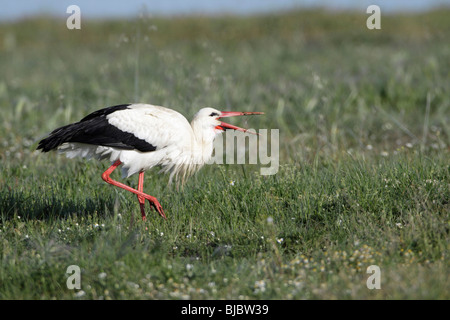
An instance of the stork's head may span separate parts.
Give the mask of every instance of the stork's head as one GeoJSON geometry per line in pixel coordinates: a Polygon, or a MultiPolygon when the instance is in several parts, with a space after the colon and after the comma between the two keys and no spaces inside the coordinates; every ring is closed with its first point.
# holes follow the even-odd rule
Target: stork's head
{"type": "MultiPolygon", "coordinates": [[[[238,116],[251,115],[263,114],[263,112],[244,112],[224,111],[220,111],[213,108],[203,108],[197,112],[193,119],[192,123],[193,127],[199,125],[204,134],[207,132],[217,134],[229,129],[247,132],[247,129],[242,128],[220,121],[221,118],[228,117],[238,116]]],[[[250,134],[254,132],[249,131],[250,134]]]]}
{"type": "MultiPolygon", "coordinates": [[[[191,146],[191,150],[196,150],[192,153],[195,158],[195,163],[200,164],[204,164],[211,158],[213,150],[213,142],[217,134],[219,134],[228,129],[236,130],[244,132],[248,130],[220,121],[221,118],[227,117],[248,115],[257,114],[264,114],[261,112],[239,112],[221,111],[211,108],[203,108],[197,112],[192,121],[191,124],[195,138],[195,144],[191,146]]],[[[251,134],[255,132],[247,131],[251,134]]]]}

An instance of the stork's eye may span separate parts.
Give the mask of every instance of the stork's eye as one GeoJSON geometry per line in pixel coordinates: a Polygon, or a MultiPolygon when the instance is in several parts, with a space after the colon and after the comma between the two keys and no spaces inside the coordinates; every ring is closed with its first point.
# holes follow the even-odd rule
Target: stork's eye
{"type": "Polygon", "coordinates": [[[214,112],[213,112],[208,116],[212,117],[216,116],[220,116],[218,113],[214,112]]]}

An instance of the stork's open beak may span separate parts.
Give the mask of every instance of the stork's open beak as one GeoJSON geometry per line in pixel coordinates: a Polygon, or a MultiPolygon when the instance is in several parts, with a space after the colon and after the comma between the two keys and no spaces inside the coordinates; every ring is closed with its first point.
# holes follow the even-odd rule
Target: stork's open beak
{"type": "MultiPolygon", "coordinates": [[[[220,116],[216,119],[220,119],[226,117],[241,116],[252,115],[256,115],[265,114],[262,112],[240,112],[226,111],[222,111],[220,116]]],[[[223,122],[221,122],[221,124],[217,126],[216,125],[216,129],[222,130],[224,131],[228,129],[231,129],[239,131],[246,132],[249,130],[242,128],[223,122]]],[[[249,131],[249,133],[256,134],[255,132],[249,131]]]]}

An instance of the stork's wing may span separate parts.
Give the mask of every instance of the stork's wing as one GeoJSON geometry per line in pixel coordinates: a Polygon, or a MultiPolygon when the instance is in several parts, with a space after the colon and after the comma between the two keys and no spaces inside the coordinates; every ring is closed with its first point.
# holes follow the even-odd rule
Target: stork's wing
{"type": "Polygon", "coordinates": [[[121,105],[105,108],[94,112],[85,117],[80,121],[57,129],[50,133],[49,137],[40,141],[38,148],[45,152],[49,151],[56,148],[66,142],[73,142],[112,147],[127,150],[138,150],[142,152],[148,152],[160,149],[170,144],[176,143],[180,143],[180,139],[184,139],[188,133],[184,130],[192,130],[186,119],[179,113],[170,109],[151,105],[141,104],[132,104],[130,105],[121,105]]]}

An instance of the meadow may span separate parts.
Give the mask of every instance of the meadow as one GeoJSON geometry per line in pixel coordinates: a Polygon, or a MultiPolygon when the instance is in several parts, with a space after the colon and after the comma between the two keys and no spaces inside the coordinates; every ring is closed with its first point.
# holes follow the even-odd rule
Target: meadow
{"type": "MultiPolygon", "coordinates": [[[[382,15],[382,30],[367,30],[365,13],[305,11],[245,17],[241,16],[157,18],[145,13],[135,19],[95,21],[82,20],[82,30],[67,30],[65,20],[43,16],[0,25],[0,299],[438,299],[449,299],[450,124],[450,10],[441,10],[420,14],[382,15]],[[38,141],[55,128],[73,122],[102,107],[133,102],[143,102],[170,107],[191,118],[198,109],[208,106],[223,110],[264,111],[264,116],[233,120],[233,124],[258,129],[280,129],[280,168],[275,175],[261,176],[258,165],[207,165],[181,189],[167,186],[168,178],[154,170],[146,174],[145,191],[159,199],[169,219],[165,220],[147,207],[147,221],[142,223],[136,196],[104,183],[100,176],[110,163],[66,158],[56,153],[43,154],[35,151],[38,141]],[[67,268],[73,264],[81,268],[81,289],[67,288],[67,268]],[[381,289],[367,289],[368,266],[378,265],[381,272],[381,289]]],[[[137,187],[137,176],[123,179],[115,172],[113,178],[137,187]]]]}

